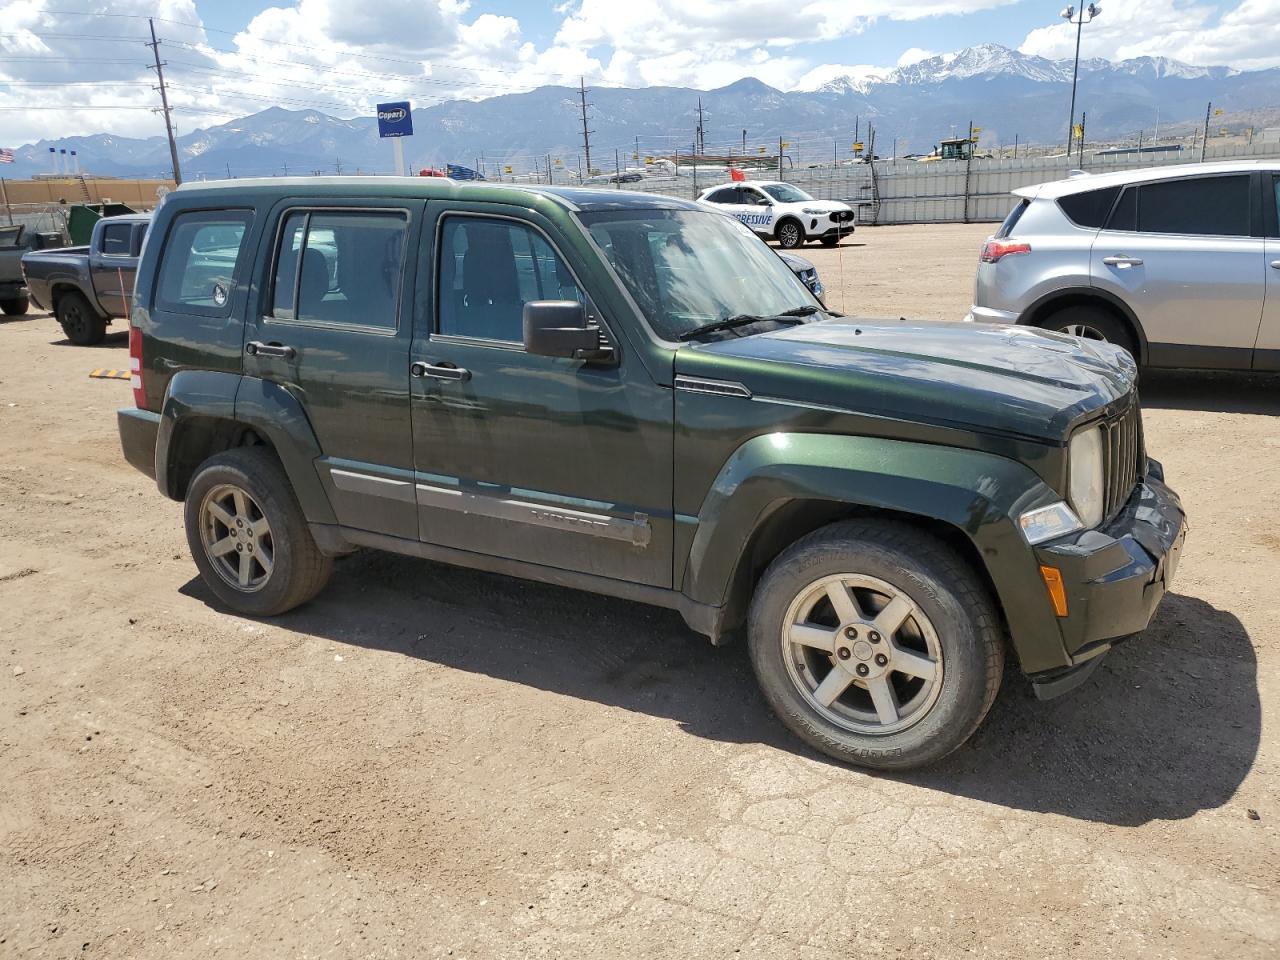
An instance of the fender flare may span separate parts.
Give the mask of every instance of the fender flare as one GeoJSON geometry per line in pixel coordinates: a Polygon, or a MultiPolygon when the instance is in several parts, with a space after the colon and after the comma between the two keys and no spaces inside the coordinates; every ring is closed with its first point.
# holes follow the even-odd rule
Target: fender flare
{"type": "Polygon", "coordinates": [[[739,447],[723,466],[702,502],[683,577],[683,593],[694,601],[722,608],[731,602],[755,533],[781,505],[796,501],[832,503],[848,507],[849,513],[882,511],[945,524],[969,539],[994,588],[1024,670],[1049,669],[1069,662],[1058,623],[1049,604],[1034,553],[1017,528],[1014,518],[1026,510],[1061,499],[1028,466],[988,452],[872,437],[793,433],[776,433],[753,438],[739,447]]]}
{"type": "Polygon", "coordinates": [[[161,412],[156,444],[156,483],[167,496],[178,498],[173,468],[175,443],[181,436],[183,428],[197,418],[217,420],[250,430],[271,446],[281,461],[305,516],[309,522],[335,524],[336,518],[314,465],[321,454],[320,445],[300,402],[281,384],[228,372],[186,370],[175,374],[169,382],[161,412]]]}
{"type": "Polygon", "coordinates": [[[1137,360],[1140,365],[1146,365],[1148,361],[1149,345],[1143,325],[1129,305],[1119,297],[1101,288],[1089,286],[1075,286],[1055,290],[1042,296],[1032,303],[1018,318],[1018,325],[1038,326],[1040,321],[1051,312],[1054,302],[1060,300],[1094,299],[1103,302],[1120,314],[1129,324],[1135,335],[1140,355],[1137,360]]]}

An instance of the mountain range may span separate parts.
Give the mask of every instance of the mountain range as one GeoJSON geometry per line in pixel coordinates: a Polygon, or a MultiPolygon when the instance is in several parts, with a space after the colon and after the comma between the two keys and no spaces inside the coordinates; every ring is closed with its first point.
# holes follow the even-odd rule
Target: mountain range
{"type": "MultiPolygon", "coordinates": [[[[864,141],[868,121],[877,128],[876,152],[886,156],[895,137],[899,152],[925,152],[942,137],[966,132],[971,121],[981,128],[982,145],[1064,141],[1073,64],[1024,54],[996,44],[984,44],[874,75],[837,78],[810,90],[781,91],[751,77],[707,92],[684,87],[594,88],[589,95],[594,167],[613,170],[615,148],[624,167],[632,150],[652,154],[691,150],[701,100],[707,153],[741,149],[744,130],[748,152],[775,152],[779,137],[791,142],[787,152],[800,163],[848,156],[856,126],[864,141]]],[[[1118,138],[1203,117],[1208,103],[1233,115],[1280,106],[1280,68],[1251,71],[1195,66],[1163,58],[1144,57],[1116,62],[1097,59],[1081,60],[1077,110],[1086,110],[1088,139],[1118,138]]],[[[340,119],[318,111],[273,107],[241,119],[183,134],[177,139],[186,179],[316,172],[391,172],[391,148],[379,141],[374,117],[340,119]]],[[[558,157],[576,173],[581,142],[581,119],[577,88],[548,86],[477,101],[453,101],[412,111],[415,136],[404,143],[412,166],[483,162],[489,171],[510,163],[518,173],[533,169],[533,158],[558,157]]],[[[130,138],[104,135],[47,139],[15,149],[16,163],[4,172],[16,178],[49,171],[48,147],[76,149],[84,171],[111,176],[142,177],[168,175],[168,149],[164,137],[130,138]]]]}

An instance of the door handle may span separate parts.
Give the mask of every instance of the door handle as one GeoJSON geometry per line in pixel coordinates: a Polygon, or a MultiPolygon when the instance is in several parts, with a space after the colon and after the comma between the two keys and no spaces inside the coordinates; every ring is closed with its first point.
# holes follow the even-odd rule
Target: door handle
{"type": "Polygon", "coordinates": [[[245,353],[250,356],[258,356],[288,359],[293,359],[297,356],[295,348],[281,344],[277,342],[265,343],[258,341],[249,341],[245,347],[245,353]]]}
{"type": "Polygon", "coordinates": [[[1280,260],[1275,260],[1270,263],[1270,267],[1274,269],[1280,270],[1280,260]]]}
{"type": "Polygon", "coordinates": [[[410,367],[410,375],[416,378],[429,378],[457,382],[464,382],[470,380],[472,374],[469,370],[450,364],[429,364],[421,362],[413,362],[410,367]]]}
{"type": "Polygon", "coordinates": [[[1143,264],[1143,260],[1139,258],[1131,257],[1124,255],[1105,256],[1102,260],[1103,265],[1116,266],[1123,269],[1135,266],[1139,266],[1143,264]]]}

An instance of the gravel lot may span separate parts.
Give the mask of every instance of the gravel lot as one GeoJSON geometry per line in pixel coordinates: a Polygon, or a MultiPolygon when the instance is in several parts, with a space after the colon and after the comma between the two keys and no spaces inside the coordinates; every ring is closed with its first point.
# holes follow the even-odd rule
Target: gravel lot
{"type": "MultiPolygon", "coordinates": [[[[97,348],[70,347],[49,317],[1,322],[0,421],[0,957],[254,958],[741,957],[1275,957],[1280,949],[1280,773],[1275,714],[1280,705],[1280,527],[1280,380],[1155,374],[1144,381],[1149,446],[1186,502],[1194,525],[1175,588],[1147,635],[1116,650],[1083,688],[1066,699],[1039,704],[1012,672],[984,728],[944,764],[911,776],[881,776],[836,765],[806,751],[773,720],[755,689],[742,646],[713,650],[668,611],[369,553],[342,560],[329,590],[313,605],[271,622],[254,622],[217,610],[187,554],[179,508],[121,461],[112,411],[131,401],[127,382],[86,378],[93,367],[128,367],[122,335],[97,348]]],[[[841,251],[808,248],[840,307],[869,316],[960,317],[967,307],[977,247],[990,226],[864,229],[841,251]]]]}

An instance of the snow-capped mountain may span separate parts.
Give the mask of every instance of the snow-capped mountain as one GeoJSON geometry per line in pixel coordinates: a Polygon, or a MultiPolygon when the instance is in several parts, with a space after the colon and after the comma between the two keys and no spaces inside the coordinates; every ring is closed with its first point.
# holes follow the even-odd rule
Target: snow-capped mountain
{"type": "MultiPolygon", "coordinates": [[[[679,87],[595,88],[592,93],[592,158],[599,167],[613,168],[615,147],[624,166],[638,139],[644,152],[689,152],[702,100],[708,152],[725,152],[746,138],[749,152],[771,155],[780,138],[810,145],[813,162],[846,151],[856,125],[863,132],[869,119],[878,130],[878,153],[896,138],[899,152],[922,152],[971,121],[982,128],[983,143],[1056,142],[1065,137],[1072,63],[1025,55],[997,44],[984,44],[896,69],[828,79],[815,89],[784,92],[750,77],[708,92],[679,87]]],[[[1231,114],[1280,106],[1280,69],[1243,72],[1225,67],[1195,67],[1164,58],[1145,57],[1114,63],[1098,59],[1081,61],[1078,108],[1087,113],[1090,139],[1135,135],[1140,130],[1203,118],[1207,101],[1231,114]]],[[[391,150],[378,140],[374,118],[339,119],[317,111],[276,108],[178,137],[187,178],[349,171],[390,171],[391,150]]],[[[406,156],[414,166],[512,162],[521,172],[531,167],[530,155],[562,157],[562,169],[576,169],[582,129],[576,88],[547,87],[478,101],[452,101],[414,111],[415,136],[405,142],[406,156]]],[[[48,170],[48,146],[76,149],[85,171],[118,176],[158,176],[168,169],[168,149],[163,137],[132,139],[102,135],[48,140],[14,149],[17,162],[4,175],[22,177],[48,170]]]]}

